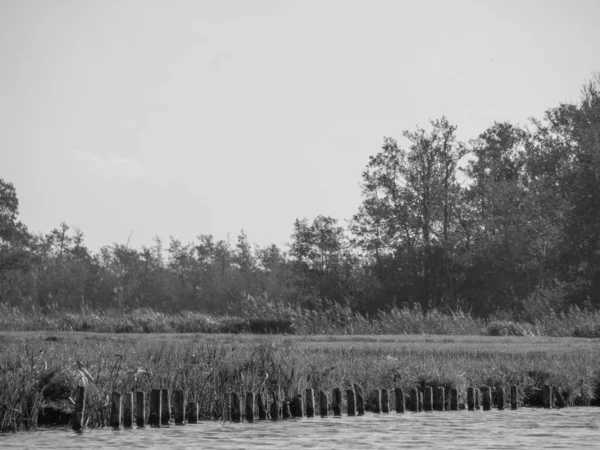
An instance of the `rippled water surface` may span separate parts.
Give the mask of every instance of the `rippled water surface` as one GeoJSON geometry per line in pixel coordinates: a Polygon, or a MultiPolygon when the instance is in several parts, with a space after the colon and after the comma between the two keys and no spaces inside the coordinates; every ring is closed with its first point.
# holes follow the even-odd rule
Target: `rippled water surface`
{"type": "Polygon", "coordinates": [[[195,448],[210,449],[314,448],[331,449],[411,448],[416,449],[445,448],[513,449],[530,448],[561,449],[600,448],[600,408],[589,407],[554,410],[527,408],[514,411],[443,412],[367,415],[359,417],[297,419],[244,423],[203,422],[199,424],[155,429],[150,428],[121,430],[88,430],[79,434],[65,428],[40,430],[30,433],[0,435],[0,448],[138,448],[161,449],[166,448],[189,449],[195,448]]]}

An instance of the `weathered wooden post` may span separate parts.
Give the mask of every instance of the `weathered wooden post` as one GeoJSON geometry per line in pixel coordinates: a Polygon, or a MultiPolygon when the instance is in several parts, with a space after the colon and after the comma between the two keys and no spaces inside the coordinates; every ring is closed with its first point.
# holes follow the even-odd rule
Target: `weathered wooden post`
{"type": "Polygon", "coordinates": [[[304,401],[302,397],[298,396],[294,398],[294,417],[298,418],[302,418],[304,415],[304,401]]]}
{"type": "Polygon", "coordinates": [[[347,389],[346,391],[347,405],[347,415],[350,416],[356,416],[355,393],[353,389],[347,389]]]}
{"type": "Polygon", "coordinates": [[[111,411],[110,426],[113,428],[120,428],[121,424],[121,409],[122,405],[121,400],[121,396],[118,392],[113,392],[111,398],[111,411]]]}
{"type": "Polygon", "coordinates": [[[423,391],[419,390],[419,405],[418,403],[419,412],[422,412],[424,409],[423,391]]]}
{"type": "Polygon", "coordinates": [[[321,417],[327,417],[328,415],[328,399],[326,391],[320,390],[320,413],[321,417]]]}
{"type": "Polygon", "coordinates": [[[76,431],[80,431],[84,426],[84,421],[85,399],[86,395],[84,386],[79,386],[77,389],[75,407],[73,416],[72,429],[76,431]]]}
{"type": "Polygon", "coordinates": [[[282,404],[282,418],[286,419],[291,417],[290,403],[289,400],[285,399],[282,404]]]}
{"type": "Polygon", "coordinates": [[[475,392],[475,409],[477,410],[481,409],[481,393],[479,389],[478,388],[474,388],[475,392]]]}
{"type": "Polygon", "coordinates": [[[491,395],[491,388],[488,386],[483,386],[480,388],[482,395],[482,402],[483,410],[486,411],[492,410],[491,409],[492,400],[491,395]]]}
{"type": "Polygon", "coordinates": [[[450,389],[450,410],[453,411],[457,411],[458,409],[458,390],[455,386],[450,389]]]}
{"type": "Polygon", "coordinates": [[[356,407],[357,415],[364,415],[365,413],[364,402],[364,398],[360,388],[355,382],[353,385],[354,386],[354,390],[356,397],[356,407]]]}
{"type": "Polygon", "coordinates": [[[309,417],[314,417],[315,413],[314,391],[312,388],[308,388],[305,392],[306,402],[306,416],[309,417]]]}
{"type": "Polygon", "coordinates": [[[272,420],[276,420],[280,418],[281,416],[281,410],[279,402],[279,398],[277,393],[273,392],[272,399],[273,397],[273,402],[271,403],[270,410],[271,418],[272,420]]]}
{"type": "Polygon", "coordinates": [[[231,405],[231,420],[234,422],[240,422],[242,417],[242,409],[241,400],[239,396],[236,392],[232,392],[230,397],[231,405]]]}
{"type": "Polygon", "coordinates": [[[388,413],[390,412],[389,405],[389,390],[387,389],[382,389],[381,392],[381,411],[384,413],[388,413]]]}
{"type": "Polygon", "coordinates": [[[433,396],[432,387],[428,386],[426,386],[424,392],[424,396],[423,407],[424,411],[432,411],[433,409],[433,396]]]}
{"type": "Polygon", "coordinates": [[[195,424],[198,423],[199,407],[198,402],[195,402],[191,401],[187,403],[186,413],[187,411],[187,419],[186,417],[187,422],[191,424],[195,424]]]}
{"type": "Polygon", "coordinates": [[[475,398],[476,394],[475,393],[475,389],[472,387],[468,387],[467,390],[467,400],[468,410],[470,411],[474,411],[475,409],[475,398]]]}
{"type": "Polygon", "coordinates": [[[136,391],[135,407],[136,425],[139,427],[145,427],[145,397],[144,392],[140,391],[136,391]]]}
{"type": "Polygon", "coordinates": [[[504,410],[505,399],[504,396],[505,396],[504,389],[503,387],[497,387],[496,394],[496,402],[498,410],[504,410]]]}
{"type": "Polygon", "coordinates": [[[381,413],[381,391],[377,389],[376,389],[372,391],[370,401],[371,406],[371,410],[372,412],[377,414],[381,413]]]}
{"type": "Polygon", "coordinates": [[[552,388],[549,384],[544,384],[543,389],[543,407],[547,409],[552,408],[553,406],[553,397],[552,388]]]}
{"type": "Polygon", "coordinates": [[[223,396],[223,404],[222,402],[223,408],[222,407],[223,414],[223,420],[226,421],[230,421],[231,419],[231,394],[229,393],[224,393],[223,396]]]}
{"type": "Polygon", "coordinates": [[[414,412],[418,412],[419,410],[419,392],[417,388],[412,388],[411,391],[411,398],[410,396],[411,401],[410,406],[410,410],[414,412]]]}
{"type": "Polygon", "coordinates": [[[397,413],[404,413],[405,411],[405,400],[404,393],[402,389],[403,388],[395,388],[395,409],[397,413]]]}
{"type": "Polygon", "coordinates": [[[171,418],[171,410],[170,393],[168,389],[161,389],[161,401],[162,405],[161,414],[161,425],[169,425],[171,418]]]}
{"type": "Polygon", "coordinates": [[[444,411],[445,409],[445,392],[444,387],[439,386],[435,388],[433,400],[433,409],[437,411],[444,411]]]}
{"type": "Polygon", "coordinates": [[[267,416],[266,403],[267,403],[266,399],[263,399],[263,395],[259,392],[257,395],[258,415],[259,420],[266,420],[267,416]]]}
{"type": "Polygon", "coordinates": [[[128,392],[123,395],[123,424],[124,428],[131,428],[133,424],[133,393],[128,392]]]}
{"type": "Polygon", "coordinates": [[[339,388],[335,388],[333,389],[332,398],[332,405],[333,415],[336,416],[341,416],[342,412],[342,394],[340,389],[339,388]]]}
{"type": "Polygon", "coordinates": [[[183,425],[185,417],[185,394],[183,390],[175,390],[173,393],[173,411],[174,421],[176,425],[183,425]]]}
{"type": "Polygon", "coordinates": [[[517,386],[515,385],[511,385],[511,408],[512,410],[516,410],[518,406],[518,393],[517,386]]]}
{"type": "Polygon", "coordinates": [[[148,422],[151,427],[161,427],[161,422],[162,400],[161,389],[152,389],[150,396],[150,413],[149,417],[148,422]]]}
{"type": "Polygon", "coordinates": [[[252,392],[248,392],[246,393],[245,402],[245,417],[248,422],[253,422],[254,420],[255,398],[255,394],[252,392]]]}

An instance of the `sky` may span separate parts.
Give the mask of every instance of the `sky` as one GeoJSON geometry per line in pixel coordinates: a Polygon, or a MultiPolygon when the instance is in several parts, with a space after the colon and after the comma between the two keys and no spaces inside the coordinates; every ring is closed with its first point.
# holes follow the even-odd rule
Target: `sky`
{"type": "Polygon", "coordinates": [[[600,70],[600,4],[599,0],[557,1],[360,1],[306,0],[302,1],[156,0],[0,0],[0,177],[16,186],[21,221],[34,233],[47,233],[64,222],[83,231],[89,249],[126,242],[137,248],[152,245],[155,235],[168,244],[170,235],[186,243],[205,233],[234,243],[242,228],[252,244],[286,246],[297,218],[332,215],[344,225],[361,205],[360,175],[387,135],[401,140],[402,131],[428,126],[429,121],[444,116],[458,127],[457,137],[464,141],[475,138],[496,120],[525,125],[530,117],[541,117],[546,109],[579,100],[582,85],[600,70]]]}

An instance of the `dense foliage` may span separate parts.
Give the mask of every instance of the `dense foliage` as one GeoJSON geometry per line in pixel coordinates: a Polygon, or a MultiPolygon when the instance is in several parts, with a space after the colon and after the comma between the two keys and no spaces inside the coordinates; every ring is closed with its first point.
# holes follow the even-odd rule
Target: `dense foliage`
{"type": "Polygon", "coordinates": [[[559,105],[525,127],[507,123],[495,123],[468,144],[456,141],[456,128],[445,117],[431,122],[428,128],[404,132],[406,148],[392,138],[385,138],[381,150],[370,158],[362,176],[363,200],[345,228],[331,216],[295,220],[289,248],[252,246],[242,230],[235,243],[200,234],[195,242],[183,243],[172,237],[166,246],[158,237],[152,246],[134,250],[126,243],[106,246],[94,253],[85,247],[83,232],[64,224],[44,235],[32,235],[18,219],[18,196],[12,183],[0,179],[0,302],[6,306],[45,311],[58,309],[120,309],[151,308],[157,311],[196,311],[201,313],[242,315],[248,296],[265,299],[284,308],[322,309],[325,301],[337,302],[353,313],[374,315],[379,311],[418,307],[423,311],[469,311],[476,317],[491,316],[532,321],[548,314],[559,314],[576,308],[592,310],[600,307],[600,75],[583,87],[580,103],[559,105]]]}

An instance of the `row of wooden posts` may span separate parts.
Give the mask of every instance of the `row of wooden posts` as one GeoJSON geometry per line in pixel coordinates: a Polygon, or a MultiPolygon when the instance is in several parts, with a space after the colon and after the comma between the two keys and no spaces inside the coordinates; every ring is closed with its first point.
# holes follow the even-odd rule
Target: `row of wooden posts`
{"type": "MultiPolygon", "coordinates": [[[[198,402],[185,402],[185,392],[179,389],[172,392],[173,409],[171,407],[171,397],[168,389],[153,389],[150,394],[150,412],[147,424],[153,427],[170,424],[172,419],[176,425],[198,422],[198,402]]],[[[459,404],[458,390],[454,388],[449,389],[449,402],[444,387],[425,387],[423,391],[413,388],[407,398],[401,388],[394,389],[396,413],[403,413],[407,410],[406,399],[410,399],[408,410],[413,412],[430,411],[458,410],[466,406],[459,404]]],[[[146,398],[144,392],[138,391],[135,395],[135,408],[134,404],[134,393],[112,393],[111,404],[110,426],[114,428],[138,426],[143,428],[146,424],[146,398]]],[[[247,392],[245,396],[245,407],[242,407],[242,398],[236,393],[226,394],[224,419],[239,422],[244,418],[249,421],[268,419],[267,400],[259,393],[247,392]],[[254,414],[258,411],[258,417],[254,414]]],[[[314,417],[317,413],[314,389],[306,389],[304,398],[300,395],[290,400],[280,401],[275,393],[269,409],[271,419],[298,417],[314,417]]],[[[492,407],[492,389],[486,385],[480,388],[468,387],[466,408],[471,411],[483,409],[488,412],[492,407]]],[[[328,417],[330,406],[334,416],[342,416],[342,389],[335,388],[332,393],[332,401],[330,405],[327,393],[321,389],[319,393],[318,413],[323,417],[328,417]]],[[[346,390],[347,416],[361,415],[365,414],[365,400],[359,388],[346,390]]],[[[373,390],[369,400],[371,413],[390,413],[389,389],[373,390]]],[[[81,430],[84,425],[85,403],[85,387],[79,386],[77,393],[73,422],[73,430],[81,430]]],[[[552,408],[552,388],[546,384],[543,389],[543,407],[552,408]]],[[[496,405],[498,410],[503,410],[505,406],[505,389],[499,386],[496,390],[496,405]]],[[[512,385],[510,391],[511,409],[518,409],[518,397],[517,386],[512,385]]]]}

